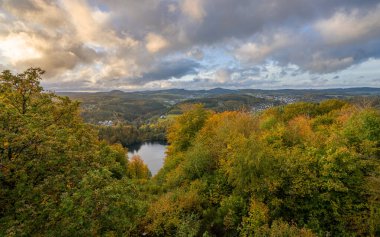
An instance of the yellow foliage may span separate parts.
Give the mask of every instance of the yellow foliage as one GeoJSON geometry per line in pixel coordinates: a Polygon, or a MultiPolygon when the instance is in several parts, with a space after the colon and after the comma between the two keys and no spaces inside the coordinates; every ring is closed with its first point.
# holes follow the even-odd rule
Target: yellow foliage
{"type": "Polygon", "coordinates": [[[144,163],[140,156],[136,155],[134,156],[133,156],[129,162],[127,171],[130,177],[132,178],[143,179],[147,179],[151,177],[151,174],[146,164],[144,164],[144,163]]]}

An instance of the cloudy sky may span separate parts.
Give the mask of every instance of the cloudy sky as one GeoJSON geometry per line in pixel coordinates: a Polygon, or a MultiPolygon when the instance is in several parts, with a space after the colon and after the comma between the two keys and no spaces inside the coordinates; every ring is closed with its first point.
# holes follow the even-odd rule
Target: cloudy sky
{"type": "Polygon", "coordinates": [[[18,73],[32,65],[46,70],[43,83],[46,89],[58,91],[90,91],[159,89],[168,88],[207,89],[216,87],[233,88],[318,88],[371,86],[380,88],[380,0],[189,0],[4,0],[0,0],[0,70],[10,69],[18,73]]]}

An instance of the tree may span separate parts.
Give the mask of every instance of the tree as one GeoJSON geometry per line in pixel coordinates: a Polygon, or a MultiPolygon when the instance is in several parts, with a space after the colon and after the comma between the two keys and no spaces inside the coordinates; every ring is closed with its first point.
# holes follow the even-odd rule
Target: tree
{"type": "Polygon", "coordinates": [[[5,70],[0,76],[0,232],[0,236],[61,235],[76,234],[81,235],[98,235],[108,233],[128,234],[137,231],[137,216],[141,214],[145,204],[136,199],[137,190],[127,177],[127,162],[124,149],[119,146],[109,146],[98,141],[96,131],[90,126],[83,123],[79,115],[79,104],[65,97],[60,97],[52,93],[43,91],[40,82],[43,71],[37,68],[30,68],[23,73],[15,75],[5,70]],[[65,227],[70,232],[65,232],[65,227]]]}
{"type": "Polygon", "coordinates": [[[41,96],[42,88],[40,85],[41,76],[44,74],[44,71],[38,68],[28,68],[25,72],[20,74],[14,75],[8,70],[3,71],[0,77],[0,91],[4,96],[2,99],[6,100],[9,104],[21,114],[25,114],[32,104],[32,100],[37,96],[41,96]]]}
{"type": "Polygon", "coordinates": [[[144,164],[144,163],[140,156],[136,155],[134,155],[129,162],[128,167],[127,173],[130,178],[145,179],[147,179],[151,177],[151,173],[146,164],[144,164]]]}
{"type": "Polygon", "coordinates": [[[300,103],[274,108],[255,116],[245,112],[227,112],[209,115],[205,120],[198,120],[203,112],[197,109],[184,113],[169,131],[171,146],[163,168],[156,179],[164,192],[157,201],[151,204],[150,214],[157,218],[150,227],[152,233],[174,234],[179,232],[183,217],[191,215],[197,230],[196,235],[237,236],[283,236],[348,235],[375,236],[379,234],[379,170],[380,115],[377,110],[366,108],[357,108],[339,100],[331,100],[320,103],[300,103]],[[175,209],[182,204],[180,199],[191,191],[196,182],[197,205],[204,207],[200,211],[196,208],[189,210],[175,209]],[[161,203],[170,201],[170,206],[165,206],[161,203]],[[162,220],[169,220],[165,225],[162,220]]]}
{"type": "Polygon", "coordinates": [[[191,144],[194,138],[197,133],[203,126],[210,114],[210,112],[204,109],[202,105],[198,104],[194,105],[190,105],[183,108],[185,112],[181,116],[177,118],[175,122],[171,128],[169,128],[167,137],[170,145],[168,148],[168,154],[172,154],[176,152],[185,151],[191,144]]]}

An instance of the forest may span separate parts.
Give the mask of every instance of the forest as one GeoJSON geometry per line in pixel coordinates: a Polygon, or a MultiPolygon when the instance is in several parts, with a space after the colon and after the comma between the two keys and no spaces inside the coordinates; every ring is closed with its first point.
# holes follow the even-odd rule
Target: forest
{"type": "Polygon", "coordinates": [[[94,129],[98,130],[99,139],[107,141],[107,143],[112,144],[120,144],[125,147],[136,144],[140,144],[144,142],[166,142],[166,132],[171,123],[171,120],[148,124],[142,124],[138,126],[132,124],[128,124],[120,123],[114,126],[94,126],[94,129]]]}
{"type": "Polygon", "coordinates": [[[81,116],[86,123],[98,125],[99,121],[112,121],[116,124],[131,125],[138,129],[142,125],[156,122],[161,116],[174,116],[182,113],[181,107],[188,104],[203,104],[205,108],[218,112],[246,110],[247,111],[260,111],[268,107],[283,105],[292,102],[300,101],[307,102],[318,102],[332,98],[336,98],[353,101],[360,100],[364,97],[373,101],[380,109],[380,88],[368,88],[362,87],[360,88],[330,89],[294,90],[287,89],[277,90],[242,89],[238,90],[234,90],[218,88],[207,90],[194,90],[176,89],[145,91],[129,91],[127,92],[114,90],[109,92],[58,92],[57,94],[61,96],[67,96],[71,99],[80,101],[81,116]]]}
{"type": "MultiPolygon", "coordinates": [[[[216,112],[205,108],[200,104],[184,105],[182,114],[174,119],[168,126],[166,137],[169,144],[163,168],[153,178],[146,166],[139,157],[127,158],[125,149],[119,144],[111,144],[98,139],[99,130],[82,120],[79,102],[44,90],[40,84],[44,71],[38,68],[30,68],[22,73],[16,75],[6,70],[0,76],[0,236],[269,236],[380,236],[380,110],[367,104],[353,104],[346,101],[334,99],[314,103],[302,102],[274,107],[260,112],[238,111],[216,112]]],[[[111,131],[101,131],[103,138],[111,131]]]]}

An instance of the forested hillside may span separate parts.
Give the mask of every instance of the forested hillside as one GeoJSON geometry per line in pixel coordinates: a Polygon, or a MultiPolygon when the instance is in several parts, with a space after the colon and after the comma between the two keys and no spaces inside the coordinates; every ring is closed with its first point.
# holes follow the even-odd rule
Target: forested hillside
{"type": "Polygon", "coordinates": [[[260,111],[274,106],[283,105],[300,101],[315,102],[319,102],[323,100],[334,98],[356,101],[358,95],[360,100],[364,97],[371,100],[376,104],[379,105],[380,88],[358,88],[336,89],[306,90],[265,90],[251,89],[231,90],[219,88],[208,90],[192,90],[176,89],[152,91],[129,92],[117,91],[89,93],[71,92],[60,92],[59,94],[81,102],[81,114],[85,122],[96,124],[105,121],[112,121],[113,124],[120,123],[126,123],[136,125],[151,123],[155,121],[161,116],[167,116],[181,114],[181,108],[183,104],[195,104],[202,103],[205,108],[218,112],[237,110],[254,111],[260,111]]]}
{"type": "Polygon", "coordinates": [[[182,115],[170,130],[168,136],[170,145],[164,167],[154,180],[163,188],[163,192],[149,208],[147,228],[154,235],[175,235],[179,232],[188,231],[196,235],[203,233],[219,236],[324,236],[374,236],[380,234],[380,181],[379,177],[380,133],[380,112],[369,108],[359,108],[338,100],[329,100],[318,104],[308,103],[301,103],[269,109],[258,115],[239,112],[209,113],[200,107],[196,107],[182,115]]]}
{"type": "Polygon", "coordinates": [[[43,72],[39,69],[29,69],[24,73],[17,75],[13,75],[8,71],[4,71],[0,77],[0,198],[0,236],[91,236],[104,234],[113,235],[117,234],[130,235],[141,232],[137,227],[137,220],[145,215],[145,206],[144,197],[139,198],[141,184],[134,181],[135,174],[133,166],[137,166],[142,169],[146,168],[137,160],[129,162],[126,158],[124,149],[120,146],[110,146],[98,140],[96,130],[91,129],[89,125],[83,123],[79,115],[79,104],[68,99],[43,91],[39,83],[43,72]]]}
{"type": "Polygon", "coordinates": [[[298,103],[276,107],[257,113],[242,111],[213,112],[198,105],[188,106],[169,128],[167,136],[169,144],[164,166],[157,175],[151,178],[148,169],[138,157],[128,160],[124,149],[119,145],[110,145],[98,140],[97,130],[81,120],[78,102],[44,91],[40,84],[43,70],[32,68],[21,74],[14,75],[6,70],[0,76],[0,236],[253,236],[380,236],[380,113],[378,109],[350,104],[340,100],[328,100],[318,103],[298,103]]]}

